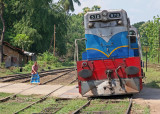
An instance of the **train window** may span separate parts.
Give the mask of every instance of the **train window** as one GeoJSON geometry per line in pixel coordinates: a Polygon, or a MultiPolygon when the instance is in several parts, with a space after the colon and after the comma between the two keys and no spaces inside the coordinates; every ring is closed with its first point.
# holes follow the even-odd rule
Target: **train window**
{"type": "Polygon", "coordinates": [[[130,30],[132,31],[129,31],[129,35],[136,35],[136,32],[134,30],[130,30]]]}
{"type": "Polygon", "coordinates": [[[130,42],[132,43],[136,43],[136,37],[134,36],[130,36],[130,42]]]}
{"type": "Polygon", "coordinates": [[[131,44],[132,43],[136,43],[136,32],[134,30],[130,30],[132,31],[129,31],[130,39],[131,44]]]}

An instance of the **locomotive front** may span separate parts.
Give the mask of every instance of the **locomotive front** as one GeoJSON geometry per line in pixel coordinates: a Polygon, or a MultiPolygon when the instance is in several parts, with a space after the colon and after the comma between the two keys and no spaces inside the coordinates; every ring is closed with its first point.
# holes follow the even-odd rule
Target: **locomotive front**
{"type": "Polygon", "coordinates": [[[84,96],[107,96],[125,94],[131,94],[140,92],[142,88],[142,80],[143,74],[141,66],[141,52],[140,41],[138,37],[138,33],[136,29],[130,26],[130,22],[128,17],[126,11],[122,10],[106,10],[94,12],[88,12],[84,17],[85,32],[86,44],[86,51],[82,55],[82,61],[77,61],[77,69],[79,89],[80,94],[84,96]]]}

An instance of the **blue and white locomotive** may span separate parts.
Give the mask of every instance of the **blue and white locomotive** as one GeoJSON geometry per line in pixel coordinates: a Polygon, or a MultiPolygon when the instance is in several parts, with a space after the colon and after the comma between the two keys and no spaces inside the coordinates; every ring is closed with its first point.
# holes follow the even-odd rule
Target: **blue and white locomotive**
{"type": "Polygon", "coordinates": [[[88,12],[84,17],[85,34],[86,42],[86,51],[82,55],[82,61],[77,61],[77,72],[78,76],[79,92],[84,96],[106,96],[111,95],[128,94],[140,92],[142,88],[142,75],[143,75],[141,67],[141,50],[140,41],[138,35],[137,29],[130,25],[130,21],[125,10],[121,9],[122,10],[107,10],[92,12],[88,12]]]}

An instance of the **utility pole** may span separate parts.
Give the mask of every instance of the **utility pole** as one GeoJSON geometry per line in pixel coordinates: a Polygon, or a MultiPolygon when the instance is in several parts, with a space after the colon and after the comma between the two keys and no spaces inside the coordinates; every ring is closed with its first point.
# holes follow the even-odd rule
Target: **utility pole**
{"type": "Polygon", "coordinates": [[[56,31],[56,27],[54,23],[54,57],[55,55],[55,42],[56,36],[55,35],[56,31]]]}

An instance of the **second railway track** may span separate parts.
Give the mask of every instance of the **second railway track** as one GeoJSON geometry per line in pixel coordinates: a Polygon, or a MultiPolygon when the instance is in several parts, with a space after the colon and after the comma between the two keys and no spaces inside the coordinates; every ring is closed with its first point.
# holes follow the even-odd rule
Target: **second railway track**
{"type": "MultiPolygon", "coordinates": [[[[18,74],[7,76],[0,77],[0,82],[12,82],[12,81],[24,79],[32,77],[31,76],[31,74],[29,73],[25,74],[18,74]]],[[[49,75],[56,73],[64,72],[75,68],[64,68],[62,69],[58,69],[46,71],[42,71],[38,73],[42,76],[49,75]]]]}
{"type": "MultiPolygon", "coordinates": [[[[71,70],[68,70],[64,73],[62,75],[62,73],[59,75],[51,78],[47,80],[42,81],[41,84],[42,85],[49,83],[63,77],[64,76],[72,72],[73,70],[74,69],[69,69],[71,70]]],[[[0,102],[4,102],[9,100],[10,99],[15,97],[19,94],[25,91],[38,86],[39,85],[34,85],[34,86],[27,88],[21,91],[7,97],[0,99],[0,102]]],[[[11,84],[13,84],[12,82],[11,84]]],[[[72,78],[72,77],[71,76],[71,78],[72,78]]]]}
{"type": "MultiPolygon", "coordinates": [[[[12,82],[8,84],[7,85],[1,86],[0,87],[1,88],[12,85],[16,83],[25,83],[30,81],[31,76],[30,72],[29,74],[23,74],[19,75],[21,74],[9,76],[4,77],[0,77],[0,82],[4,82],[2,83],[7,82],[12,82]]],[[[73,68],[65,68],[61,69],[57,69],[48,71],[39,72],[40,78],[46,77],[50,75],[54,75],[57,74],[69,71],[75,69],[73,68]]],[[[51,76],[50,78],[50,79],[54,77],[51,76]]]]}

